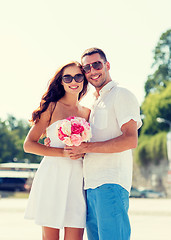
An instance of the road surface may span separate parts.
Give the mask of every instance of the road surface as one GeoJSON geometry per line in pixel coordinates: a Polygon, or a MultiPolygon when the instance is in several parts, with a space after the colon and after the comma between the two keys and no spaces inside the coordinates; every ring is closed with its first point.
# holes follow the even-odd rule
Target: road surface
{"type": "MultiPolygon", "coordinates": [[[[132,229],[132,233],[131,240],[171,240],[171,199],[136,199],[130,198],[130,208],[129,212],[132,229]]],[[[23,219],[24,211],[27,201],[26,199],[18,199],[2,198],[0,201],[0,240],[41,240],[41,227],[35,225],[33,221],[23,219]]],[[[84,240],[87,240],[86,233],[84,234],[84,240]]],[[[62,234],[60,239],[63,239],[62,234]]]]}

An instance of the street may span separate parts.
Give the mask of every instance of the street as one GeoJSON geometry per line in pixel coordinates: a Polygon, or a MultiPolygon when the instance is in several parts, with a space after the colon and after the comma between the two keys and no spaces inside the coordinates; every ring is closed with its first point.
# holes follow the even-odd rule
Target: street
{"type": "MultiPolygon", "coordinates": [[[[171,239],[171,199],[138,199],[130,198],[130,208],[129,213],[132,229],[132,233],[131,240],[167,240],[171,239]]],[[[0,240],[41,240],[41,228],[42,227],[35,225],[33,221],[23,219],[24,211],[27,201],[27,199],[18,199],[2,198],[0,201],[0,240]]],[[[84,234],[84,240],[87,240],[86,233],[84,234]]],[[[61,240],[63,239],[61,233],[61,240]]]]}

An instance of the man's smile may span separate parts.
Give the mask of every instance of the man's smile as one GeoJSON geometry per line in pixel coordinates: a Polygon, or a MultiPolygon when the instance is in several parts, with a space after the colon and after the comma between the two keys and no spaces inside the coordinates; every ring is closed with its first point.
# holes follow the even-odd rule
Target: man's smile
{"type": "Polygon", "coordinates": [[[97,74],[90,77],[92,80],[98,80],[101,75],[102,74],[97,74]]]}

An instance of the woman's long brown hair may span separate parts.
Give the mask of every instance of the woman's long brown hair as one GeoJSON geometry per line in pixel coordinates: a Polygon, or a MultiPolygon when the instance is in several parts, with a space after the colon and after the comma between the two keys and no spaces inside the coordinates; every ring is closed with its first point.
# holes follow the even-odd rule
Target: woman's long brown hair
{"type": "MultiPolygon", "coordinates": [[[[79,67],[81,70],[83,74],[84,74],[82,67],[80,63],[76,61],[72,61],[60,67],[56,72],[54,76],[49,82],[48,88],[46,92],[43,95],[41,99],[40,105],[37,109],[33,111],[31,120],[30,121],[31,124],[36,124],[39,120],[41,116],[42,113],[45,112],[51,102],[54,102],[56,106],[57,101],[58,101],[65,95],[65,91],[63,86],[62,83],[61,85],[63,72],[66,67],[75,66],[79,67]]],[[[87,91],[87,88],[88,82],[84,75],[84,80],[83,87],[82,91],[79,93],[78,100],[80,100],[87,91]]]]}

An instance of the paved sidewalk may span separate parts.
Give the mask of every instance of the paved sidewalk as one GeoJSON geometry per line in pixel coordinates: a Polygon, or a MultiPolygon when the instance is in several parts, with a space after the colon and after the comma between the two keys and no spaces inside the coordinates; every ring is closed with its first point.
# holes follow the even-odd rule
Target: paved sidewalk
{"type": "MultiPolygon", "coordinates": [[[[171,199],[135,199],[131,198],[130,201],[130,208],[129,212],[132,229],[132,235],[131,240],[169,240],[171,237],[171,199]]],[[[26,199],[10,199],[2,198],[0,201],[0,240],[41,240],[41,227],[35,225],[33,221],[23,219],[24,211],[27,201],[26,199]]],[[[84,236],[84,240],[87,240],[86,233],[84,236]]],[[[64,238],[61,234],[61,240],[64,238]]]]}
{"type": "MultiPolygon", "coordinates": [[[[129,213],[132,214],[155,214],[170,215],[171,217],[171,199],[156,199],[136,198],[130,198],[130,202],[129,213]]],[[[25,208],[27,203],[27,199],[22,199],[4,198],[0,198],[0,211],[24,211],[25,208]]]]}
{"type": "Polygon", "coordinates": [[[129,213],[131,215],[158,215],[167,216],[171,216],[171,199],[152,199],[142,198],[138,199],[134,198],[130,198],[130,202],[129,213]]]}

